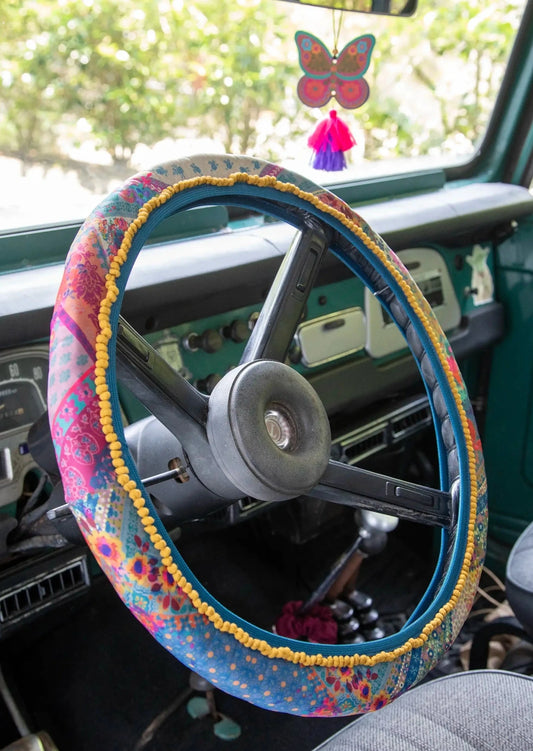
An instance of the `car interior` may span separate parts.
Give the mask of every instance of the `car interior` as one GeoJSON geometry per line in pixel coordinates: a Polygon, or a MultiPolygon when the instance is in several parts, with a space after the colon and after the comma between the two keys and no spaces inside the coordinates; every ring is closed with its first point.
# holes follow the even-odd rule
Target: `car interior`
{"type": "Polygon", "coordinates": [[[532,425],[533,303],[533,0],[466,4],[351,0],[328,3],[268,0],[114,3],[110,0],[60,3],[6,0],[0,14],[0,294],[0,748],[11,751],[324,749],[529,749],[533,735],[533,430],[532,425]],[[357,110],[359,121],[347,164],[333,138],[357,110]],[[430,88],[447,133],[439,146],[420,92],[430,88]],[[14,146],[33,110],[39,136],[14,146]],[[327,134],[317,147],[307,123],[327,134]],[[242,136],[224,139],[226,126],[242,136]]]}

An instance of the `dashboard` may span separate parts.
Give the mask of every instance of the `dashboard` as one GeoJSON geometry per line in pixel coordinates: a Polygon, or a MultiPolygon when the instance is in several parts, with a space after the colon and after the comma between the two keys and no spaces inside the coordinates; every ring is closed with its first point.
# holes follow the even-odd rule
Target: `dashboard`
{"type": "MultiPolygon", "coordinates": [[[[60,488],[44,476],[28,442],[30,427],[45,413],[48,364],[48,332],[55,296],[62,274],[60,264],[9,272],[0,278],[5,297],[0,328],[0,637],[16,625],[91,586],[89,554],[69,531],[72,521],[64,510],[60,488]]],[[[244,228],[230,222],[222,230],[199,237],[151,244],[143,248],[129,281],[121,313],[172,366],[207,395],[227,371],[237,365],[271,282],[295,233],[290,226],[260,219],[244,228]]],[[[431,414],[419,375],[400,333],[379,300],[332,255],[324,263],[289,351],[288,360],[315,387],[329,414],[332,430],[332,457],[350,463],[392,461],[415,438],[430,430],[431,414]]],[[[468,364],[498,341],[504,333],[504,312],[491,287],[493,239],[513,232],[513,223],[533,211],[533,197],[522,188],[500,184],[471,186],[363,206],[359,211],[394,249],[420,286],[446,333],[461,364],[468,364]]],[[[271,505],[247,497],[214,518],[217,524],[230,525],[264,512],[271,505]]],[[[145,409],[123,385],[119,387],[125,424],[133,424],[147,415],[145,409]]],[[[307,540],[324,520],[320,515],[313,523],[305,523],[293,534],[307,540]]]]}

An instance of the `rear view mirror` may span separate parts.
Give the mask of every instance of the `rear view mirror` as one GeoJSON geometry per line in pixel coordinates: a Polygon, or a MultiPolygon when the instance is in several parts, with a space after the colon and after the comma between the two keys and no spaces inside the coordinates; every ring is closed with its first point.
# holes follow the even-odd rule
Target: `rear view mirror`
{"type": "Polygon", "coordinates": [[[411,16],[416,10],[418,0],[285,0],[290,2],[328,8],[335,10],[351,11],[375,14],[398,16],[411,16]]]}

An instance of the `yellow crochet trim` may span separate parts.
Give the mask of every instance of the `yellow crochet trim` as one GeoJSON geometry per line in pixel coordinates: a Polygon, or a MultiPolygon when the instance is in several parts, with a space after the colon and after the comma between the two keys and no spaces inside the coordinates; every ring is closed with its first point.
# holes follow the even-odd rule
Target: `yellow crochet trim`
{"type": "Polygon", "coordinates": [[[100,422],[108,444],[118,480],[128,494],[154,547],[158,550],[163,565],[178,586],[189,598],[193,606],[200,614],[205,615],[217,630],[232,634],[239,643],[266,656],[308,666],[340,667],[361,665],[370,666],[397,659],[411,650],[422,647],[432,632],[440,626],[445,618],[456,606],[466,583],[474,550],[474,531],[476,515],[476,496],[477,490],[475,453],[460,395],[439,338],[431,326],[428,316],[432,314],[430,309],[425,310],[402,275],[389,261],[385,253],[364,231],[360,226],[342,213],[321,201],[316,195],[301,190],[294,185],[280,182],[273,177],[236,173],[226,178],[203,176],[185,180],[168,187],[146,202],[126,231],[121,246],[111,260],[106,280],[106,293],[101,303],[98,317],[100,330],[96,338],[96,391],[99,396],[100,422]],[[401,288],[412,308],[423,322],[445,372],[456,403],[467,446],[470,475],[470,513],[466,548],[462,569],[451,597],[432,620],[425,625],[418,637],[409,639],[401,646],[389,652],[383,651],[372,656],[366,655],[324,656],[320,654],[311,655],[294,651],[288,647],[273,647],[266,640],[254,638],[239,626],[223,619],[213,608],[201,599],[174,562],[171,549],[157,530],[140,488],[130,476],[123,457],[122,446],[115,431],[107,375],[109,360],[108,344],[112,336],[110,313],[119,293],[116,283],[137,232],[147,221],[151,213],[178,193],[202,185],[211,185],[223,188],[237,183],[245,183],[260,187],[266,187],[297,196],[338,220],[361,239],[365,244],[386,266],[401,288]]]}

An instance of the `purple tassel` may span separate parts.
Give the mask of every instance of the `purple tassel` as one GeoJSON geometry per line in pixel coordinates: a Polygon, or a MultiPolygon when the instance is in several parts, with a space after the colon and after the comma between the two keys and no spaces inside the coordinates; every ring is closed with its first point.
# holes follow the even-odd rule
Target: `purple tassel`
{"type": "Polygon", "coordinates": [[[320,150],[315,153],[311,161],[311,164],[314,169],[329,171],[340,171],[346,168],[347,164],[344,152],[340,151],[332,151],[331,146],[330,137],[320,150]]]}
{"type": "Polygon", "coordinates": [[[329,171],[342,171],[347,165],[344,152],[352,148],[356,142],[347,125],[339,118],[335,110],[331,110],[328,117],[319,123],[313,134],[308,138],[308,145],[313,149],[314,153],[311,164],[314,168],[329,171]]]}

